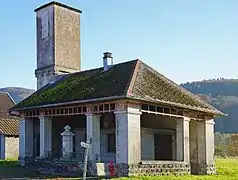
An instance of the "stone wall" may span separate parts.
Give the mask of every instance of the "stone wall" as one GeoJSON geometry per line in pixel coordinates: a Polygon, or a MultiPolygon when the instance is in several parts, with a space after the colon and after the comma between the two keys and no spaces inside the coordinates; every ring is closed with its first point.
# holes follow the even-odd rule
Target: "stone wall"
{"type": "MultiPolygon", "coordinates": [[[[170,162],[166,163],[153,161],[153,163],[131,164],[132,165],[122,164],[115,164],[115,177],[136,176],[158,176],[179,175],[185,175],[190,174],[190,165],[182,162],[170,162]]],[[[47,159],[28,159],[26,162],[26,167],[39,171],[44,174],[49,175],[53,175],[73,177],[82,177],[83,171],[83,164],[76,161],[71,160],[67,161],[47,159]]],[[[88,166],[87,176],[92,176],[96,177],[97,176],[106,177],[110,175],[109,170],[109,163],[90,163],[89,161],[88,166]]]]}
{"type": "Polygon", "coordinates": [[[83,169],[83,164],[78,163],[77,161],[71,160],[66,161],[64,160],[42,159],[28,159],[24,161],[26,162],[25,166],[30,169],[40,172],[41,174],[50,175],[62,176],[69,177],[82,177],[83,169]]]}
{"type": "Polygon", "coordinates": [[[45,8],[38,11],[36,15],[36,25],[37,33],[36,31],[37,43],[37,69],[39,69],[50,66],[54,64],[54,10],[53,6],[49,6],[45,8]]]}
{"type": "Polygon", "coordinates": [[[199,171],[200,169],[199,174],[202,175],[207,175],[216,174],[216,170],[215,165],[205,165],[201,164],[199,165],[198,166],[199,171]]]}
{"type": "Polygon", "coordinates": [[[54,43],[55,49],[55,65],[69,69],[76,70],[80,70],[80,15],[79,13],[59,6],[55,6],[55,11],[54,9],[55,17],[55,22],[54,20],[55,26],[54,28],[55,32],[54,36],[55,40],[55,45],[54,43]]]}
{"type": "Polygon", "coordinates": [[[10,159],[8,158],[12,159],[12,158],[14,159],[18,159],[19,153],[19,138],[17,137],[5,137],[5,159],[10,159]]]}
{"type": "MultiPolygon", "coordinates": [[[[132,176],[155,176],[176,175],[185,175],[190,174],[190,165],[182,162],[161,163],[154,161],[154,163],[133,164],[129,165],[125,164],[115,164],[115,177],[132,176]]],[[[109,167],[109,163],[95,163],[90,165],[89,172],[94,176],[108,176],[109,172],[108,167],[109,167]]]]}
{"type": "MultiPolygon", "coordinates": [[[[129,164],[131,165],[123,164],[114,164],[115,168],[115,177],[136,176],[164,176],[175,175],[177,176],[191,174],[190,165],[183,162],[172,162],[152,161],[147,163],[145,162],[138,164],[129,164]]],[[[83,162],[79,162],[72,160],[65,161],[61,160],[43,159],[28,159],[26,162],[26,167],[39,171],[44,174],[49,175],[55,175],[71,177],[81,177],[83,172],[83,162]]],[[[110,175],[109,170],[109,163],[92,163],[88,162],[88,168],[87,175],[97,177],[95,176],[106,177],[110,175]]],[[[215,174],[215,166],[204,166],[198,168],[203,169],[203,174],[215,174]]]]}

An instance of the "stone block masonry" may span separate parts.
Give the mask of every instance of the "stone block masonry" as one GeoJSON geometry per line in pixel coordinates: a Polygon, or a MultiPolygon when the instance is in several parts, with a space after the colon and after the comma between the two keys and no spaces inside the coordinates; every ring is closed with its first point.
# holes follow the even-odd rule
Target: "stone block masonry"
{"type": "MultiPolygon", "coordinates": [[[[151,163],[145,164],[147,163],[139,164],[125,164],[121,163],[119,164],[115,164],[115,175],[116,177],[135,176],[159,176],[178,175],[185,175],[190,174],[190,164],[184,163],[183,162],[179,163],[173,163],[173,162],[165,164],[161,163],[157,163],[157,165],[155,161],[155,163],[151,163]]],[[[103,170],[106,172],[102,172],[102,169],[98,169],[99,166],[96,164],[91,164],[89,168],[89,171],[91,175],[96,176],[108,176],[109,174],[108,169],[109,163],[101,163],[99,164],[103,164],[103,170]]]]}
{"type": "MultiPolygon", "coordinates": [[[[190,164],[179,162],[160,163],[154,163],[128,164],[119,163],[121,164],[115,164],[115,177],[140,176],[164,176],[175,175],[177,176],[182,175],[186,175],[190,174],[190,164]]],[[[60,160],[40,159],[28,159],[26,165],[26,166],[35,170],[39,171],[44,174],[49,175],[49,174],[54,175],[73,177],[78,177],[82,176],[83,168],[83,162],[80,163],[76,161],[64,161],[60,160]]],[[[109,163],[90,163],[89,161],[87,175],[97,177],[104,177],[109,175],[108,166],[109,168],[109,163]],[[100,167],[104,167],[102,173],[102,168],[98,169],[100,167]]]]}

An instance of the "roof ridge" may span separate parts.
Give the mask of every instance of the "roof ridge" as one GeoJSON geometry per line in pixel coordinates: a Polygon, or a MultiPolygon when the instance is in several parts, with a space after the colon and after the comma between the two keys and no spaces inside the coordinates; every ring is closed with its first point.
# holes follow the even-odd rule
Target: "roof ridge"
{"type": "Polygon", "coordinates": [[[14,99],[12,97],[9,92],[0,92],[0,94],[6,94],[14,104],[15,106],[16,104],[16,103],[14,99]]]}
{"type": "Polygon", "coordinates": [[[222,112],[212,106],[208,103],[206,102],[196,95],[192,93],[186,89],[169,79],[164,76],[163,74],[159,73],[159,72],[148,65],[141,61],[142,64],[148,68],[152,73],[156,74],[167,83],[172,86],[179,89],[183,94],[184,92],[186,96],[187,95],[192,98],[198,102],[203,104],[204,105],[205,105],[212,110],[217,112],[223,114],[222,112]]]}
{"type": "Polygon", "coordinates": [[[137,62],[135,63],[133,71],[132,70],[131,75],[126,88],[125,89],[125,93],[124,93],[126,96],[131,94],[131,90],[134,84],[136,75],[137,75],[139,63],[140,60],[138,59],[134,60],[137,62]]]}
{"type": "MultiPolygon", "coordinates": [[[[90,69],[81,70],[77,72],[66,74],[69,76],[71,76],[77,74],[88,72],[97,70],[102,69],[103,69],[102,65],[101,67],[98,67],[90,69]]],[[[133,59],[135,60],[130,60],[118,63],[117,64],[113,64],[112,68],[114,66],[115,66],[128,63],[139,60],[137,59],[133,59]]]]}

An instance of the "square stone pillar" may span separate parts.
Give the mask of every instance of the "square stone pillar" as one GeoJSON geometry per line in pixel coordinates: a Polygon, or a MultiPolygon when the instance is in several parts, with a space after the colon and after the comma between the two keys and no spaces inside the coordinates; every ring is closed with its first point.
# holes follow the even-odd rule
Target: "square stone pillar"
{"type": "Polygon", "coordinates": [[[198,136],[197,134],[198,140],[198,174],[214,174],[215,172],[215,167],[214,148],[214,124],[215,124],[213,119],[209,120],[205,120],[201,122],[198,123],[198,136]]]}
{"type": "Polygon", "coordinates": [[[25,164],[25,159],[33,156],[33,120],[31,119],[21,119],[20,122],[19,128],[20,132],[19,137],[19,160],[22,166],[23,165],[25,164]]]}
{"type": "Polygon", "coordinates": [[[45,158],[49,156],[50,156],[52,149],[52,122],[51,118],[43,116],[41,116],[39,117],[40,121],[40,157],[44,157],[45,158]]]}
{"type": "Polygon", "coordinates": [[[190,118],[184,117],[185,118],[177,119],[176,130],[176,147],[177,153],[176,157],[177,161],[184,161],[186,163],[190,163],[190,155],[189,148],[190,150],[189,143],[189,124],[190,118]]]}
{"type": "Polygon", "coordinates": [[[87,126],[86,124],[87,131],[86,133],[87,137],[87,141],[91,143],[91,145],[89,149],[89,161],[96,162],[100,161],[100,115],[97,115],[92,113],[88,113],[87,115],[86,113],[87,121],[87,126]]]}
{"type": "Polygon", "coordinates": [[[130,107],[129,105],[125,110],[115,111],[116,121],[116,163],[129,164],[138,164],[141,160],[141,135],[140,118],[141,114],[139,106],[135,107],[130,107]]]}
{"type": "Polygon", "coordinates": [[[62,157],[63,159],[67,159],[71,157],[73,152],[74,144],[73,139],[74,135],[75,134],[71,132],[71,127],[68,125],[67,125],[64,127],[65,131],[61,133],[62,139],[62,157]]]}

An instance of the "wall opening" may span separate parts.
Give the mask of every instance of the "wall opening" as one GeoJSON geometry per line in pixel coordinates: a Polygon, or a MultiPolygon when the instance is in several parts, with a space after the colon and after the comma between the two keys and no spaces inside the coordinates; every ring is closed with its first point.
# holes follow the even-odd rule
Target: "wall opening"
{"type": "Polygon", "coordinates": [[[176,142],[175,144],[176,138],[176,119],[159,115],[158,115],[143,113],[141,116],[141,157],[142,161],[147,161],[145,160],[152,161],[156,160],[161,161],[171,161],[176,159],[176,142]]]}
{"type": "Polygon", "coordinates": [[[165,134],[159,133],[161,134],[154,134],[154,146],[155,156],[155,160],[173,160],[173,146],[172,148],[173,139],[172,134],[165,134]]]}
{"type": "Polygon", "coordinates": [[[100,117],[100,127],[101,131],[100,134],[100,153],[101,159],[100,157],[101,162],[102,162],[106,163],[111,161],[115,161],[116,157],[116,142],[115,123],[115,115],[112,111],[111,113],[102,113],[100,117]]]}
{"type": "Polygon", "coordinates": [[[33,121],[33,157],[39,157],[40,155],[40,122],[39,118],[34,118],[33,121]]]}
{"type": "Polygon", "coordinates": [[[73,138],[73,145],[74,143],[73,152],[74,152],[73,155],[76,159],[81,160],[83,160],[84,150],[80,145],[81,141],[85,141],[86,139],[86,116],[84,115],[76,115],[74,116],[64,116],[54,117],[52,120],[52,156],[57,157],[61,157],[62,153],[61,148],[62,150],[62,138],[61,134],[64,130],[64,128],[67,124],[68,125],[71,127],[71,131],[75,134],[73,138]]]}

